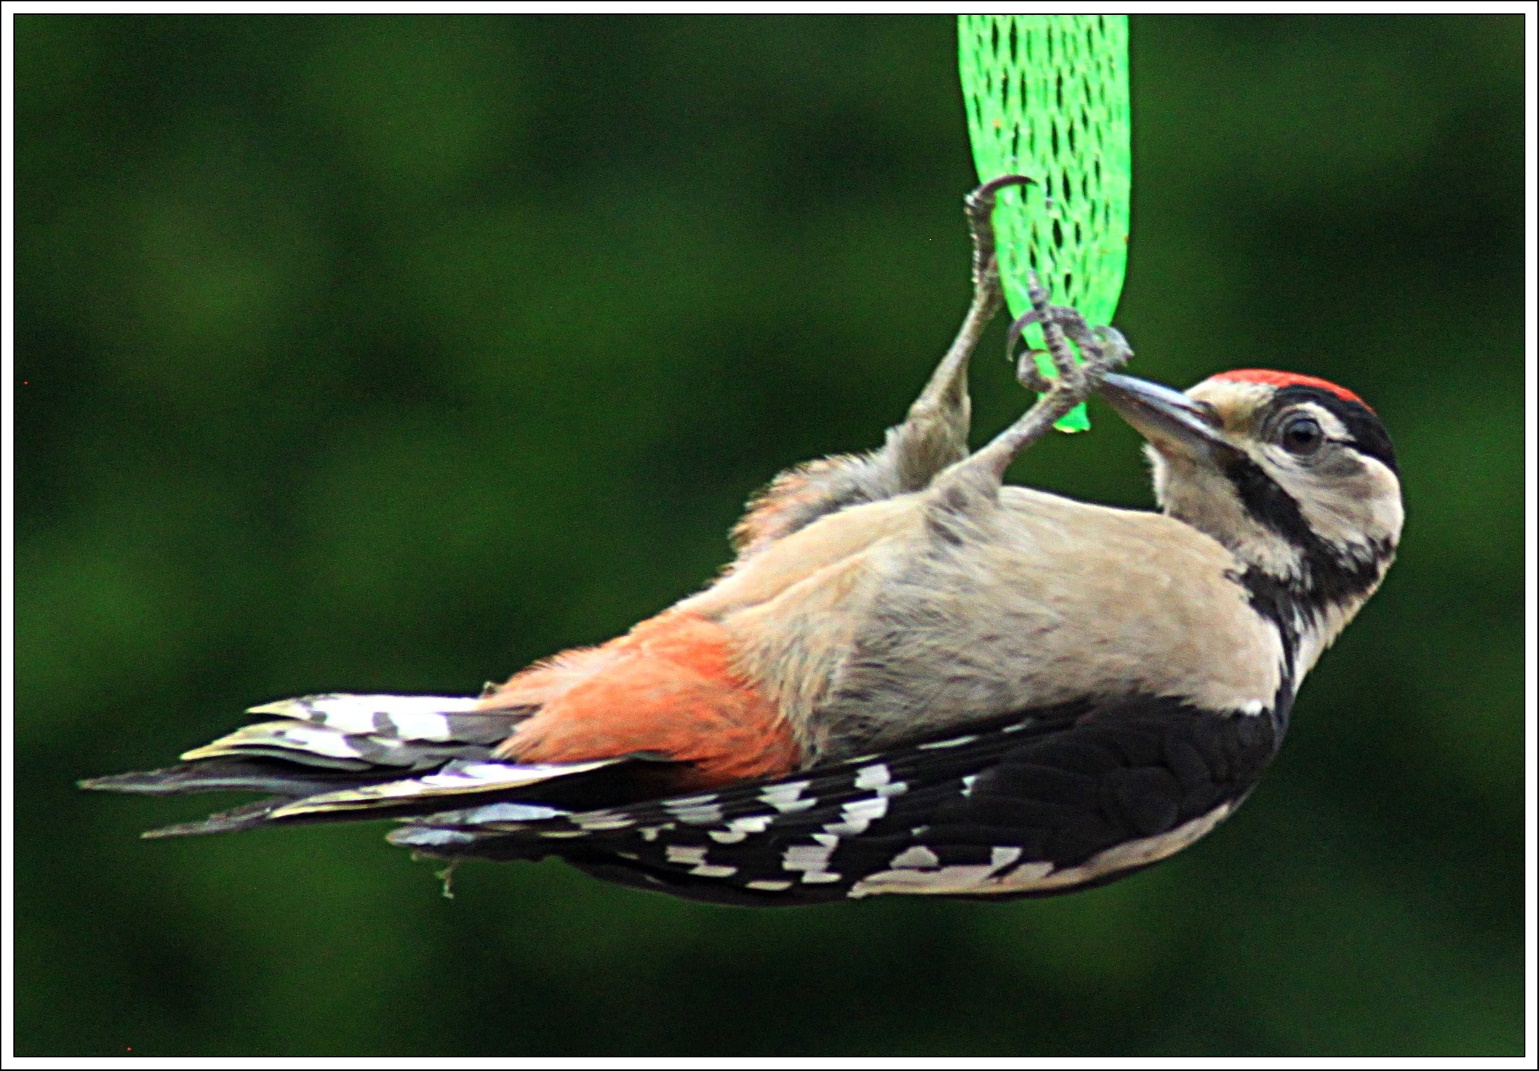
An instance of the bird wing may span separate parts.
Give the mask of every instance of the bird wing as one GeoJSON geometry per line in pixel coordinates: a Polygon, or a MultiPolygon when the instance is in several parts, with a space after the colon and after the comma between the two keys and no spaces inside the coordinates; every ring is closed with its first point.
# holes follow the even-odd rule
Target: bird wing
{"type": "Polygon", "coordinates": [[[1050,895],[1111,880],[1171,855],[1224,819],[1252,788],[1275,752],[1277,740],[1270,719],[1212,715],[1171,700],[1100,705],[1077,703],[1015,715],[969,733],[913,742],[888,752],[716,791],[584,811],[499,802],[421,816],[389,835],[392,842],[437,858],[538,859],[553,856],[606,880],[712,902],[758,906],[807,904],[890,893],[1012,897],[1050,895]]]}

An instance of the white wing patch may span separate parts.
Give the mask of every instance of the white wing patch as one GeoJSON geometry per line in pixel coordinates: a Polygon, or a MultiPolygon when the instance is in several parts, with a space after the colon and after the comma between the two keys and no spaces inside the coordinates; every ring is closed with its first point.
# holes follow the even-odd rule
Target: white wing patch
{"type": "Polygon", "coordinates": [[[1053,889],[1077,885],[1129,868],[1146,865],[1170,856],[1206,834],[1233,811],[1234,803],[1228,803],[1163,834],[1122,843],[1097,854],[1079,865],[1060,869],[1045,861],[1014,865],[1022,852],[1016,847],[995,847],[989,864],[941,866],[934,852],[922,846],[909,847],[894,857],[888,870],[874,873],[853,885],[848,895],[852,898],[881,894],[1000,894],[1053,889]]]}

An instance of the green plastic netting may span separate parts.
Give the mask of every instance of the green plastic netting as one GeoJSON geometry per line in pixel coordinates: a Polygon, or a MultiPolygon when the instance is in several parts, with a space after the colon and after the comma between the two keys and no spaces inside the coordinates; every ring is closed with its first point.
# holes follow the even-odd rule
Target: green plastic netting
{"type": "MultiPolygon", "coordinates": [[[[1003,289],[1013,316],[1029,309],[1027,270],[1033,268],[1051,291],[1053,303],[1075,305],[1092,325],[1111,323],[1126,272],[1131,176],[1126,15],[961,15],[958,20],[960,70],[974,157],[980,182],[1011,172],[1031,176],[1039,184],[1003,190],[995,217],[1003,289]]],[[[1058,423],[1061,430],[1081,430],[1090,426],[1081,406],[1058,423]]],[[[1035,325],[1027,333],[1028,344],[1040,348],[1044,343],[1035,325]]],[[[1050,362],[1040,359],[1045,374],[1054,374],[1050,362]]]]}

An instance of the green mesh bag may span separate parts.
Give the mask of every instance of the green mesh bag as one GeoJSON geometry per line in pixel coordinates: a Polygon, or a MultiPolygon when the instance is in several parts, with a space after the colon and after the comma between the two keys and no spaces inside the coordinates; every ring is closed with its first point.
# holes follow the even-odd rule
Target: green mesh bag
{"type": "MultiPolygon", "coordinates": [[[[1126,272],[1131,176],[1126,15],[961,15],[958,20],[959,60],[973,153],[980,181],[1015,172],[1036,179],[1039,184],[1003,190],[995,217],[1003,289],[1013,316],[1029,310],[1027,268],[1034,269],[1051,291],[1053,303],[1077,306],[1091,325],[1111,323],[1126,272]]],[[[1082,430],[1090,426],[1081,406],[1056,425],[1062,430],[1082,430]]],[[[1027,330],[1028,345],[1044,346],[1038,326],[1027,330]]],[[[1045,356],[1038,361],[1045,374],[1055,374],[1045,356]]]]}

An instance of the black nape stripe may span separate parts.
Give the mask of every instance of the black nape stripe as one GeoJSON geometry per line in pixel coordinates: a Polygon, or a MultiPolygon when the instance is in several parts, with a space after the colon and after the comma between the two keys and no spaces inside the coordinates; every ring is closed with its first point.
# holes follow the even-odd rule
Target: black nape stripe
{"type": "Polygon", "coordinates": [[[1344,398],[1323,388],[1301,385],[1294,385],[1279,389],[1272,404],[1278,408],[1307,401],[1320,405],[1338,418],[1348,430],[1359,453],[1379,460],[1398,476],[1398,469],[1393,445],[1380,419],[1363,404],[1344,398]]]}

